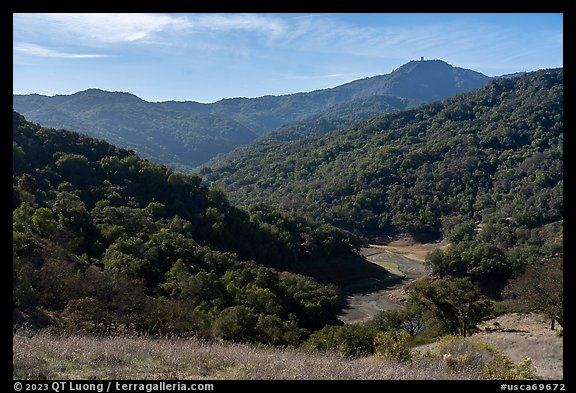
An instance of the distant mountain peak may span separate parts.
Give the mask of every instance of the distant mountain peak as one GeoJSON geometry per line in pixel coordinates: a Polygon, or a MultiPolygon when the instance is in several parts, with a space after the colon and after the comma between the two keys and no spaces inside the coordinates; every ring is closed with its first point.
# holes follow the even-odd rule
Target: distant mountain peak
{"type": "Polygon", "coordinates": [[[411,65],[415,64],[420,65],[424,65],[439,64],[451,67],[453,67],[453,66],[446,62],[440,59],[421,59],[419,60],[412,60],[400,67],[402,67],[407,65],[411,65]]]}
{"type": "Polygon", "coordinates": [[[432,60],[413,60],[399,67],[386,76],[388,87],[390,94],[427,101],[443,99],[456,93],[468,91],[481,86],[489,81],[491,78],[479,72],[463,68],[455,67],[442,60],[434,59],[432,60]]]}
{"type": "Polygon", "coordinates": [[[108,91],[97,88],[90,88],[85,90],[77,92],[73,94],[65,97],[77,99],[90,99],[97,100],[102,99],[109,103],[132,102],[145,101],[140,98],[132,93],[117,91],[108,91]]]}
{"type": "Polygon", "coordinates": [[[489,77],[476,71],[470,70],[465,68],[457,67],[451,65],[443,60],[437,59],[431,59],[429,60],[413,60],[406,63],[402,65],[390,73],[390,75],[397,73],[410,72],[414,72],[447,71],[460,70],[477,74],[489,79],[489,77]]]}

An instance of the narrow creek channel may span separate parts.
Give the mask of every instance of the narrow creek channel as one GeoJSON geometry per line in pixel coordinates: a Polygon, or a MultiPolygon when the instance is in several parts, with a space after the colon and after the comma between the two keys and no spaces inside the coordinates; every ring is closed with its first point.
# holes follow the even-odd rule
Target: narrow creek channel
{"type": "Polygon", "coordinates": [[[338,318],[346,324],[366,321],[376,315],[379,311],[388,310],[399,309],[403,307],[401,303],[393,300],[390,295],[408,282],[426,274],[427,270],[422,262],[407,257],[400,254],[391,252],[381,248],[370,247],[361,249],[362,254],[370,262],[386,268],[396,274],[383,280],[376,278],[357,283],[350,288],[344,290],[346,302],[343,312],[338,318]]]}

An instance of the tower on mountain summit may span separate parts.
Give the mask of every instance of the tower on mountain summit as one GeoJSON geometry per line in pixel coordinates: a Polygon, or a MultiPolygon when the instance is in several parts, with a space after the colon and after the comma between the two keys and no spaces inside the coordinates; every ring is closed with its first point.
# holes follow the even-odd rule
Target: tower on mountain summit
{"type": "Polygon", "coordinates": [[[424,61],[424,57],[422,55],[420,61],[424,61]]]}

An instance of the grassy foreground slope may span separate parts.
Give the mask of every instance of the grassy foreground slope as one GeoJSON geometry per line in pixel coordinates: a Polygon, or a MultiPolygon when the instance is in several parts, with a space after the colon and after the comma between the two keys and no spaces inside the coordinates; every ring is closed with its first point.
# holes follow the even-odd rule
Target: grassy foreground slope
{"type": "Polygon", "coordinates": [[[490,345],[517,365],[527,355],[532,361],[534,374],[537,378],[563,380],[563,338],[547,328],[547,318],[538,314],[509,314],[486,322],[482,331],[473,337],[458,339],[453,338],[415,348],[413,361],[409,363],[374,356],[351,359],[330,351],[323,353],[273,348],[259,348],[244,344],[208,342],[195,339],[127,337],[58,337],[43,333],[32,335],[20,330],[13,337],[13,376],[17,379],[169,379],[218,380],[222,379],[259,380],[398,380],[479,379],[487,378],[485,371],[489,358],[486,351],[476,349],[469,343],[476,343],[476,348],[490,345]]]}
{"type": "Polygon", "coordinates": [[[13,358],[14,378],[21,379],[231,379],[255,379],[259,380],[278,379],[379,379],[383,380],[414,379],[467,379],[480,378],[477,374],[469,372],[452,373],[446,366],[435,360],[423,360],[417,363],[405,364],[373,358],[346,359],[335,353],[312,354],[298,351],[254,347],[242,344],[207,343],[194,339],[152,339],[128,337],[105,338],[91,337],[58,337],[42,334],[31,336],[16,334],[13,338],[14,353],[13,358]]]}

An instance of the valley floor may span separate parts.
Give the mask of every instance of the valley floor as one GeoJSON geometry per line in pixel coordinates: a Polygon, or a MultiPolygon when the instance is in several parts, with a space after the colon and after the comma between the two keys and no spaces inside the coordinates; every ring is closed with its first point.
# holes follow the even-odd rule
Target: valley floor
{"type": "MultiPolygon", "coordinates": [[[[347,324],[367,321],[382,310],[401,309],[406,284],[426,274],[423,263],[428,253],[437,248],[444,249],[449,246],[446,241],[431,243],[419,243],[409,238],[403,238],[385,245],[371,245],[361,250],[361,254],[369,261],[386,269],[392,274],[386,282],[365,280],[356,282],[354,287],[347,296],[347,306],[339,319],[347,324]]],[[[499,349],[517,364],[526,356],[532,360],[538,376],[542,378],[559,380],[563,378],[563,338],[558,335],[559,327],[554,331],[549,329],[549,322],[544,316],[537,314],[519,314],[513,313],[504,315],[486,322],[480,326],[481,331],[475,335],[499,349]]],[[[420,348],[420,352],[433,348],[434,344],[420,348]]]]}
{"type": "Polygon", "coordinates": [[[345,285],[343,289],[346,296],[346,305],[343,313],[339,318],[342,322],[349,323],[364,322],[376,315],[379,311],[397,309],[401,308],[404,295],[403,288],[412,281],[426,274],[426,269],[423,263],[428,253],[434,249],[447,247],[448,243],[446,241],[430,243],[419,243],[410,238],[403,238],[384,245],[374,245],[361,249],[361,254],[371,263],[387,270],[389,274],[383,277],[373,277],[368,279],[358,280],[345,285]]]}

